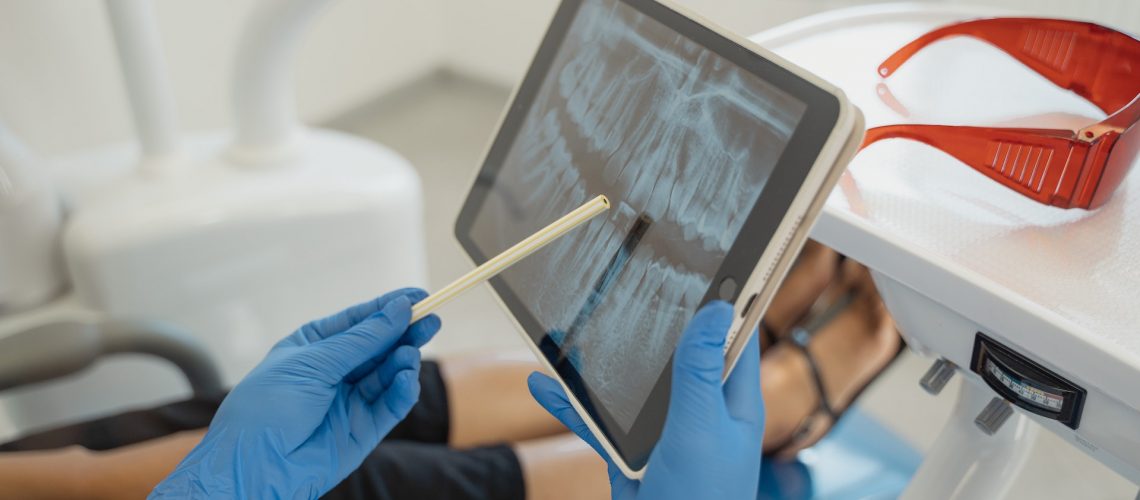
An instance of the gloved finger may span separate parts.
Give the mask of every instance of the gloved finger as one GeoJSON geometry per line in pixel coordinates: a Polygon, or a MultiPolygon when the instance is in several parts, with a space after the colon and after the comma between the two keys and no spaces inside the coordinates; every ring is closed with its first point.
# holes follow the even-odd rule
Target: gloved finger
{"type": "Polygon", "coordinates": [[[345,437],[343,428],[332,431],[340,433],[334,440],[349,438],[354,444],[370,450],[405,417],[418,399],[419,388],[418,384],[419,370],[418,361],[412,366],[406,366],[399,370],[386,375],[388,384],[375,391],[377,396],[370,398],[365,393],[370,391],[362,386],[348,387],[347,398],[337,398],[337,402],[344,406],[338,409],[347,417],[349,435],[345,437]],[[416,379],[415,387],[398,380],[409,375],[416,379]],[[383,397],[392,391],[397,391],[394,401],[385,402],[383,397]]]}
{"type": "Polygon", "coordinates": [[[733,307],[724,301],[713,301],[701,308],[693,318],[683,334],[674,355],[672,385],[668,415],[668,419],[695,419],[680,425],[694,424],[698,429],[708,412],[723,404],[722,377],[725,364],[724,359],[725,338],[732,321],[733,307]]]}
{"type": "Polygon", "coordinates": [[[418,371],[421,365],[421,358],[420,351],[415,347],[404,345],[397,348],[388,355],[384,362],[375,367],[373,371],[365,375],[357,382],[356,386],[365,402],[372,403],[392,384],[396,375],[402,371],[410,369],[418,371]]]}
{"type": "Polygon", "coordinates": [[[560,385],[553,379],[538,372],[534,372],[528,376],[528,387],[535,400],[565,426],[591,447],[606,463],[611,486],[615,498],[624,498],[636,493],[638,483],[625,477],[612,461],[591,431],[570,403],[560,385]],[[619,492],[625,492],[619,496],[619,492]]]}
{"type": "MultiPolygon", "coordinates": [[[[441,324],[439,317],[433,314],[426,317],[414,323],[409,327],[400,344],[418,348],[423,347],[439,331],[441,324]]],[[[344,378],[347,383],[356,383],[366,375],[375,370],[384,360],[386,356],[378,356],[357,367],[344,378]]]]}
{"type": "Polygon", "coordinates": [[[742,421],[762,427],[764,414],[763,401],[760,382],[760,360],[759,335],[754,332],[741,353],[739,359],[724,386],[724,391],[727,409],[730,416],[737,421],[742,421]]]}
{"type": "Polygon", "coordinates": [[[408,323],[411,317],[411,302],[405,297],[401,296],[392,300],[379,312],[341,333],[329,336],[313,345],[309,355],[313,357],[311,367],[323,375],[328,383],[338,383],[358,367],[377,357],[383,358],[394,348],[403,337],[408,328],[408,323]]]}
{"type": "Polygon", "coordinates": [[[401,297],[406,297],[413,305],[427,297],[427,292],[421,289],[408,287],[396,290],[385,294],[379,297],[350,307],[338,313],[311,322],[303,326],[299,331],[309,343],[314,343],[320,340],[344,331],[363,321],[372,315],[383,310],[391,301],[401,297]]]}
{"type": "Polygon", "coordinates": [[[538,372],[533,372],[528,377],[528,387],[532,395],[540,405],[572,432],[588,444],[610,464],[609,458],[600,444],[589,428],[574,409],[558,382],[547,376],[538,372]]]}
{"type": "Polygon", "coordinates": [[[420,392],[420,386],[418,374],[418,370],[408,369],[397,372],[392,382],[381,395],[371,404],[378,423],[382,425],[391,425],[382,431],[384,435],[393,428],[395,424],[404,419],[418,400],[420,392]]]}
{"type": "MultiPolygon", "coordinates": [[[[409,329],[403,342],[408,345],[418,348],[420,348],[427,344],[440,330],[442,325],[441,319],[436,314],[431,314],[414,323],[409,329]]],[[[413,301],[414,304],[419,301],[413,301]]]]}

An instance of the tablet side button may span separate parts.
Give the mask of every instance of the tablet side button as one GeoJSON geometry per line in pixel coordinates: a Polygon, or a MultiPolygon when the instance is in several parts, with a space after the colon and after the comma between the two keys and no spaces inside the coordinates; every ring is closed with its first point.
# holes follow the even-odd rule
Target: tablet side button
{"type": "Polygon", "coordinates": [[[742,318],[746,317],[755,304],[759,294],[752,294],[741,313],[742,318]]]}

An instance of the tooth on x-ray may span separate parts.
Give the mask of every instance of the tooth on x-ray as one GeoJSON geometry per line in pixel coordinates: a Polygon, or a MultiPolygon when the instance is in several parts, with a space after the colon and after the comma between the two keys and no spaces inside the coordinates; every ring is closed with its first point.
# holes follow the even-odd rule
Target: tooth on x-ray
{"type": "MultiPolygon", "coordinates": [[[[633,251],[639,244],[652,222],[648,216],[642,214],[638,218],[618,249],[595,284],[575,318],[564,334],[555,334],[563,337],[558,340],[563,345],[572,342],[579,330],[590,318],[628,263],[633,251]]],[[[559,361],[566,358],[568,351],[564,350],[559,357],[559,361]]]]}

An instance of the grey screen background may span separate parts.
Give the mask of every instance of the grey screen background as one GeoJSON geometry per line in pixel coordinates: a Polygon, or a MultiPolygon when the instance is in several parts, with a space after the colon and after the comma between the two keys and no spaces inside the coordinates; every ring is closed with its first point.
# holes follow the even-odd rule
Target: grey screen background
{"type": "Polygon", "coordinates": [[[624,431],[628,432],[662,372],[687,321],[697,309],[720,264],[755,203],[807,106],[802,102],[617,0],[586,0],[572,24],[472,226],[471,237],[487,256],[497,254],[600,193],[609,196],[613,209],[503,273],[502,279],[519,296],[624,431]],[[651,221],[637,245],[619,259],[614,259],[635,222],[643,215],[651,221]],[[611,284],[593,298],[594,308],[584,306],[609,265],[617,260],[625,265],[610,270],[611,284]]]}

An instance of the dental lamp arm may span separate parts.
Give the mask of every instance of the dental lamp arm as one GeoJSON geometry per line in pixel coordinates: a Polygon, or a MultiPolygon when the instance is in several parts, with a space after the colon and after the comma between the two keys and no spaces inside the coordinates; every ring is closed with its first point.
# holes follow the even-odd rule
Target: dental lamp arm
{"type": "Polygon", "coordinates": [[[233,102],[236,125],[236,139],[229,152],[229,159],[242,164],[260,164],[277,162],[289,159],[298,153],[301,124],[297,117],[293,87],[293,61],[302,36],[312,21],[333,0],[281,0],[259,2],[246,25],[237,52],[233,84],[233,102]]]}
{"type": "Polygon", "coordinates": [[[181,162],[183,155],[179,133],[176,107],[163,57],[161,44],[151,0],[106,0],[106,6],[118,54],[124,82],[142,152],[140,171],[146,175],[153,175],[164,171],[181,162]]]}

